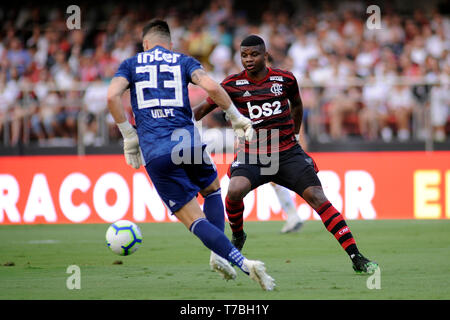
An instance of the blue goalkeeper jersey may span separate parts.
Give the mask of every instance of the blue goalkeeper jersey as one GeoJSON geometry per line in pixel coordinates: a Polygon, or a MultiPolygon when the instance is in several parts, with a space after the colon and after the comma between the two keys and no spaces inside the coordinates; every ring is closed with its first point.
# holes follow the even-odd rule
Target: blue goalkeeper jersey
{"type": "Polygon", "coordinates": [[[132,110],[135,117],[139,142],[146,165],[153,159],[184,149],[202,145],[200,135],[194,124],[193,117],[188,95],[188,85],[191,81],[191,75],[193,71],[202,67],[199,61],[186,55],[168,50],[160,46],[156,46],[151,49],[137,54],[121,63],[114,77],[125,77],[129,83],[132,110]]]}

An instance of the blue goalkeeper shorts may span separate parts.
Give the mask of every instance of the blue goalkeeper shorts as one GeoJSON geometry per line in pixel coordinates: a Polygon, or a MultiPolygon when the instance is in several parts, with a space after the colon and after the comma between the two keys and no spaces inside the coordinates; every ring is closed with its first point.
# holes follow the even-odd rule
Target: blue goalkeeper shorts
{"type": "Polygon", "coordinates": [[[201,147],[191,149],[190,155],[185,153],[186,157],[183,157],[184,160],[181,164],[179,158],[174,159],[171,154],[161,156],[150,161],[146,166],[146,170],[160,197],[172,214],[176,212],[195,197],[199,191],[209,186],[217,177],[217,170],[209,155],[205,150],[205,145],[201,147]]]}

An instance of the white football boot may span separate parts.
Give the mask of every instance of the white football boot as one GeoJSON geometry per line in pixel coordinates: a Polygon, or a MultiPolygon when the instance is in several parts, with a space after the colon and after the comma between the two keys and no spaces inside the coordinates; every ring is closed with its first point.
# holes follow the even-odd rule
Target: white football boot
{"type": "Polygon", "coordinates": [[[288,215],[286,222],[281,230],[281,233],[287,233],[294,232],[298,232],[303,225],[303,223],[299,216],[295,213],[296,214],[292,214],[288,215]]]}
{"type": "Polygon", "coordinates": [[[226,280],[233,280],[235,279],[237,275],[235,270],[230,264],[227,260],[221,257],[212,251],[211,250],[210,261],[210,265],[211,269],[217,272],[222,275],[222,277],[226,280]]]}
{"type": "Polygon", "coordinates": [[[264,263],[260,261],[255,260],[251,260],[245,259],[243,263],[245,267],[249,272],[249,275],[251,279],[259,283],[263,290],[267,291],[271,291],[275,288],[276,284],[274,279],[266,273],[266,269],[264,263]]]}

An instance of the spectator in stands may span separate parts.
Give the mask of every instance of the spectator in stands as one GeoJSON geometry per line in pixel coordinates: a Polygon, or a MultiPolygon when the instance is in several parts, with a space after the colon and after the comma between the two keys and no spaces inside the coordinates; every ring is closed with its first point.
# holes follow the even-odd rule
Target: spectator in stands
{"type": "Polygon", "coordinates": [[[330,103],[329,107],[330,125],[330,134],[333,140],[341,140],[345,138],[347,133],[343,129],[345,117],[352,114],[356,115],[359,110],[361,101],[361,95],[359,89],[355,87],[349,87],[351,88],[346,88],[340,91],[330,103]]]}
{"type": "Polygon", "coordinates": [[[82,82],[90,82],[95,81],[100,77],[100,73],[99,68],[96,62],[93,58],[93,55],[90,51],[89,53],[85,53],[81,58],[80,63],[79,75],[82,82]]]}
{"type": "MultiPolygon", "coordinates": [[[[390,109],[401,100],[398,95],[408,96],[403,92],[389,94],[392,79],[397,77],[397,72],[405,79],[423,83],[412,87],[420,106],[431,105],[431,85],[450,64],[450,18],[436,8],[426,11],[412,7],[400,15],[395,4],[390,5],[392,10],[382,10],[382,30],[370,30],[365,27],[366,5],[363,1],[330,2],[321,6],[295,5],[291,11],[278,10],[275,4],[254,8],[255,12],[236,11],[232,1],[212,0],[203,6],[203,10],[169,9],[163,6],[150,12],[152,16],[166,17],[171,25],[175,50],[199,57],[205,68],[220,79],[225,74],[240,72],[239,44],[244,34],[255,33],[267,39],[268,52],[272,54],[273,66],[286,68],[296,75],[303,95],[310,98],[309,106],[314,113],[305,112],[311,130],[316,130],[316,136],[306,133],[315,139],[319,133],[317,123],[319,118],[311,115],[330,115],[331,138],[340,139],[345,134],[341,123],[349,123],[348,114],[358,113],[361,136],[365,139],[375,139],[380,135],[389,141],[389,129],[399,128],[398,137],[407,140],[412,128],[424,131],[425,107],[413,114],[404,107],[390,109]],[[344,84],[351,94],[354,83],[361,88],[361,109],[355,112],[351,103],[341,102],[354,97],[346,96],[337,84],[344,84]],[[261,21],[250,21],[252,15],[261,17],[261,21]],[[415,126],[411,127],[405,118],[412,118],[415,126]],[[404,110],[407,115],[401,116],[399,110],[404,110]]],[[[71,89],[78,80],[88,87],[99,78],[107,82],[109,70],[141,49],[139,38],[142,25],[149,17],[137,7],[110,4],[104,14],[95,6],[83,10],[83,29],[70,31],[65,27],[64,12],[50,7],[45,13],[38,7],[34,7],[29,15],[23,13],[30,9],[26,5],[7,14],[0,28],[0,72],[4,80],[1,99],[18,103],[24,95],[15,96],[18,86],[26,79],[34,83],[34,91],[39,102],[38,109],[34,112],[32,130],[43,127],[44,136],[59,136],[58,130],[52,130],[52,112],[43,103],[49,94],[55,98],[48,85],[42,83],[41,76],[52,82],[54,77],[64,99],[66,89],[71,89]],[[20,78],[10,80],[17,71],[20,78]],[[45,119],[40,117],[43,112],[45,119]]],[[[16,108],[2,104],[3,119],[8,109],[16,112],[15,121],[23,121],[16,108]]],[[[439,122],[437,132],[448,131],[447,122],[442,126],[439,122]]],[[[66,108],[59,114],[57,109],[53,116],[63,119],[66,108]]],[[[20,134],[20,129],[14,129],[14,141],[20,134]]],[[[437,102],[440,90],[439,86],[433,96],[437,102]]],[[[92,127],[104,125],[91,120],[92,127]]]]}
{"type": "MultiPolygon", "coordinates": [[[[89,85],[86,89],[83,99],[83,104],[89,118],[93,118],[88,129],[93,130],[97,130],[96,137],[102,136],[100,134],[108,131],[104,126],[106,125],[107,97],[108,84],[103,81],[102,80],[99,74],[97,74],[94,80],[89,83],[89,85]]],[[[99,139],[94,139],[90,142],[95,144],[99,143],[99,139]]]]}
{"type": "Polygon", "coordinates": [[[78,116],[82,106],[82,99],[81,94],[79,90],[71,90],[66,92],[64,103],[64,116],[61,122],[65,130],[65,135],[71,138],[75,141],[79,138],[77,136],[78,116]]]}
{"type": "Polygon", "coordinates": [[[304,74],[308,66],[308,60],[319,57],[320,50],[318,45],[315,39],[307,39],[305,30],[301,27],[297,27],[294,31],[295,31],[296,40],[293,42],[288,50],[288,56],[292,58],[294,63],[294,67],[291,72],[295,72],[298,74],[304,74]]]}
{"type": "MultiPolygon", "coordinates": [[[[384,120],[387,115],[386,98],[389,88],[383,80],[383,79],[372,77],[368,79],[367,83],[363,86],[362,93],[362,99],[363,105],[362,109],[359,113],[359,128],[362,136],[369,141],[378,138],[380,128],[384,128],[384,120]]],[[[390,129],[386,129],[380,133],[384,141],[389,142],[392,138],[392,133],[390,129]]]]}
{"type": "Polygon", "coordinates": [[[129,41],[130,39],[124,36],[123,36],[116,41],[115,47],[112,51],[111,56],[117,61],[121,62],[135,54],[135,49],[131,42],[129,41]]]}
{"type": "Polygon", "coordinates": [[[11,40],[10,47],[6,55],[7,60],[8,59],[10,66],[18,72],[18,78],[26,72],[32,61],[32,58],[27,50],[23,49],[23,45],[21,41],[16,37],[11,40]]]}
{"type": "Polygon", "coordinates": [[[410,86],[400,83],[396,83],[391,89],[388,94],[387,106],[388,108],[388,114],[383,119],[384,124],[384,128],[391,129],[388,124],[390,116],[393,116],[396,122],[397,130],[397,137],[399,141],[406,141],[410,139],[410,133],[411,131],[410,126],[411,114],[413,107],[415,103],[413,95],[410,86]]]}
{"type": "Polygon", "coordinates": [[[21,134],[23,116],[25,115],[24,110],[20,104],[20,98],[21,94],[20,87],[20,74],[18,68],[13,67],[8,70],[10,70],[9,79],[6,83],[3,94],[3,100],[6,101],[6,109],[7,121],[9,120],[11,129],[10,144],[13,145],[18,145],[21,134]]]}
{"type": "Polygon", "coordinates": [[[203,16],[198,16],[194,18],[189,27],[187,38],[188,46],[188,54],[198,59],[202,64],[208,63],[208,58],[212,51],[214,45],[214,41],[211,35],[207,29],[203,27],[205,23],[203,16]]]}
{"type": "MultiPolygon", "coordinates": [[[[440,142],[445,141],[446,137],[445,126],[450,115],[450,83],[448,73],[442,75],[438,80],[432,88],[430,94],[430,105],[431,123],[433,130],[433,137],[435,141],[440,142]]],[[[450,71],[448,67],[446,72],[450,71]]]]}
{"type": "Polygon", "coordinates": [[[0,135],[6,136],[4,131],[3,133],[5,121],[7,120],[7,116],[9,105],[9,100],[7,96],[6,85],[7,82],[6,71],[4,71],[0,70],[0,135]]]}
{"type": "Polygon", "coordinates": [[[57,134],[61,133],[62,131],[59,127],[57,122],[56,115],[61,105],[60,97],[58,92],[53,88],[51,88],[46,96],[40,101],[39,114],[42,125],[45,131],[45,135],[51,143],[56,136],[57,138],[57,134]]]}
{"type": "Polygon", "coordinates": [[[379,57],[379,52],[377,47],[375,43],[367,40],[362,42],[362,50],[357,54],[355,62],[357,66],[357,72],[358,76],[362,77],[366,77],[370,75],[372,69],[376,63],[379,57]]]}
{"type": "Polygon", "coordinates": [[[83,144],[86,146],[98,146],[102,145],[103,141],[102,140],[98,135],[98,122],[97,118],[93,115],[91,114],[87,114],[85,121],[86,125],[85,124],[85,129],[83,137],[83,144]]]}
{"type": "Polygon", "coordinates": [[[58,89],[66,91],[72,89],[76,84],[75,78],[72,73],[72,71],[69,64],[68,63],[64,61],[60,67],[55,73],[54,76],[55,82],[58,88],[58,89]]]}

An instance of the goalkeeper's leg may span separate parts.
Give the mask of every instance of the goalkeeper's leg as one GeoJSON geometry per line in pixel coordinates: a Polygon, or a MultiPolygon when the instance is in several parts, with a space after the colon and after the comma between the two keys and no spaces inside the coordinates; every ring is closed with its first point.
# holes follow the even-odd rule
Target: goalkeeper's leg
{"type": "Polygon", "coordinates": [[[182,223],[204,243],[204,245],[221,257],[236,265],[254,280],[258,282],[264,290],[273,290],[275,283],[273,279],[267,274],[263,263],[259,261],[251,260],[246,259],[231,243],[224,233],[208,221],[201,210],[195,198],[194,198],[178,211],[174,213],[182,223]]]}
{"type": "MultiPolygon", "coordinates": [[[[200,191],[204,198],[203,210],[207,220],[221,231],[224,232],[225,225],[224,206],[222,200],[221,193],[220,184],[217,177],[214,182],[208,187],[200,191]]],[[[228,261],[211,251],[209,264],[210,264],[211,269],[219,273],[226,280],[234,279],[236,277],[236,273],[234,269],[228,262],[228,261]]]]}

